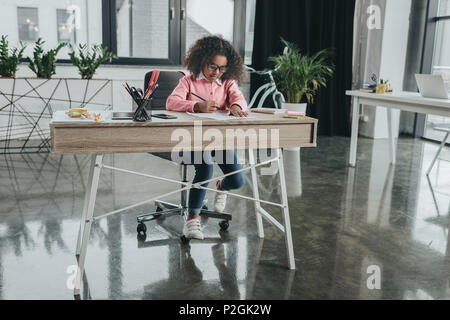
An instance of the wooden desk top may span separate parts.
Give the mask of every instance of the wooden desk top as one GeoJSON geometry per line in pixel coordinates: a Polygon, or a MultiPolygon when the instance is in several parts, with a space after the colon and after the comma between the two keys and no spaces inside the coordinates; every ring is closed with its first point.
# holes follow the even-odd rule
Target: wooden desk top
{"type": "Polygon", "coordinates": [[[252,118],[245,118],[237,120],[230,120],[222,121],[194,116],[188,114],[183,112],[163,111],[153,111],[154,114],[158,114],[162,113],[177,116],[177,119],[173,119],[167,120],[153,117],[151,121],[145,122],[134,122],[130,120],[117,120],[106,122],[101,122],[97,123],[87,122],[84,123],[80,122],[73,123],[63,122],[59,123],[55,122],[50,124],[50,128],[63,127],[81,128],[88,127],[90,128],[95,127],[145,127],[178,126],[192,126],[195,121],[201,121],[203,126],[219,126],[217,125],[231,126],[274,124],[283,125],[281,124],[306,123],[317,123],[318,120],[306,117],[303,119],[284,119],[282,115],[278,114],[274,115],[249,112],[249,116],[252,118]]]}
{"type": "Polygon", "coordinates": [[[370,93],[358,90],[350,90],[346,91],[346,95],[362,98],[381,101],[389,101],[394,102],[405,103],[418,104],[426,106],[433,106],[437,107],[450,108],[450,99],[440,99],[423,97],[419,93],[415,92],[407,92],[401,91],[390,93],[382,94],[370,93]]]}
{"type": "MultiPolygon", "coordinates": [[[[201,124],[202,131],[213,129],[223,135],[223,140],[229,138],[235,140],[240,139],[233,135],[237,132],[248,134],[245,144],[237,149],[246,148],[257,143],[257,147],[261,146],[259,135],[267,132],[267,147],[316,147],[316,141],[318,120],[306,117],[302,119],[284,119],[282,114],[274,115],[250,113],[251,118],[247,119],[220,121],[192,116],[185,113],[165,111],[154,111],[154,113],[164,113],[176,115],[178,119],[168,120],[154,118],[150,121],[141,123],[128,120],[120,120],[98,123],[50,123],[51,133],[52,153],[59,154],[97,154],[120,153],[163,152],[172,151],[175,146],[180,146],[180,141],[173,138],[174,132],[182,133],[182,135],[194,137],[194,130],[199,130],[198,125],[201,124]],[[279,133],[278,146],[274,145],[271,136],[275,129],[279,133]],[[256,139],[251,133],[256,132],[256,139]],[[185,131],[176,131],[178,128],[185,131]]],[[[203,138],[201,147],[192,145],[192,150],[199,150],[211,145],[211,140],[203,138]]]]}

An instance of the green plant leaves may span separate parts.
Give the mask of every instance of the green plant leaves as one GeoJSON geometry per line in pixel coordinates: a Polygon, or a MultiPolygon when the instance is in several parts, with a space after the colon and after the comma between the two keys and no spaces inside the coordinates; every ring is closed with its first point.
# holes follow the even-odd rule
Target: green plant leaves
{"type": "MultiPolygon", "coordinates": [[[[107,47],[100,45],[94,45],[90,48],[85,44],[79,44],[78,49],[78,55],[69,43],[70,50],[69,55],[72,64],[78,68],[80,74],[83,79],[92,79],[97,69],[103,62],[117,58],[113,53],[108,51],[107,47]]],[[[57,47],[46,52],[43,48],[45,42],[41,38],[37,38],[33,51],[32,57],[27,57],[30,69],[40,78],[51,78],[56,72],[56,57],[59,51],[64,47],[68,45],[67,43],[60,43],[57,47]]],[[[7,36],[3,35],[0,40],[0,76],[7,77],[14,77],[17,70],[18,65],[23,57],[23,53],[26,47],[20,41],[20,47],[10,49],[7,36]]]]}
{"type": "Polygon", "coordinates": [[[52,75],[56,74],[56,57],[58,53],[68,43],[61,43],[55,48],[45,52],[42,47],[45,42],[41,38],[37,38],[33,52],[33,58],[27,57],[29,64],[29,68],[40,78],[45,78],[50,79],[52,75]]]}
{"type": "Polygon", "coordinates": [[[20,44],[20,48],[15,48],[9,49],[9,43],[7,39],[7,36],[3,35],[0,40],[0,76],[7,77],[14,77],[19,63],[22,58],[25,47],[21,41],[20,44]]]}
{"type": "Polygon", "coordinates": [[[291,43],[281,38],[281,41],[286,47],[284,54],[282,55],[270,57],[268,60],[274,63],[274,78],[281,91],[285,93],[287,97],[288,103],[300,103],[302,98],[305,97],[309,103],[314,103],[314,96],[321,87],[326,87],[327,81],[333,76],[334,70],[334,65],[331,60],[334,52],[332,49],[325,49],[318,52],[311,56],[303,55],[294,43],[291,43]]]}
{"type": "Polygon", "coordinates": [[[79,44],[78,49],[78,57],[72,45],[71,47],[70,45],[71,51],[69,54],[70,59],[73,65],[77,67],[82,78],[85,79],[92,79],[92,78],[100,64],[106,61],[110,61],[115,58],[118,58],[114,54],[108,51],[107,47],[100,45],[93,45],[91,49],[88,48],[87,44],[79,44]]]}

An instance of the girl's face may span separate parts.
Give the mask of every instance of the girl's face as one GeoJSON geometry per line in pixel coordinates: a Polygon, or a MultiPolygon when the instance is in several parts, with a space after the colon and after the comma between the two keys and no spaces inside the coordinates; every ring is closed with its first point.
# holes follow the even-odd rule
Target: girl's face
{"type": "Polygon", "coordinates": [[[207,80],[212,82],[218,80],[216,79],[220,79],[227,69],[227,59],[225,56],[221,55],[217,55],[212,59],[211,63],[207,64],[203,67],[203,73],[207,80]]]}

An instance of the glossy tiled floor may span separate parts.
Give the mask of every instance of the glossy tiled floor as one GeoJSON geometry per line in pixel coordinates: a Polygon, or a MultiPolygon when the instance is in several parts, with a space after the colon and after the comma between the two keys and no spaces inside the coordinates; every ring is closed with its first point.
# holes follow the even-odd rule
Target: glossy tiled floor
{"type": "MultiPolygon", "coordinates": [[[[397,162],[394,167],[389,166],[387,140],[359,139],[358,164],[356,169],[347,168],[349,138],[319,138],[319,148],[301,150],[301,171],[298,155],[294,152],[285,151],[285,160],[297,270],[289,271],[286,267],[286,256],[283,235],[273,226],[265,224],[265,240],[258,239],[253,204],[240,200],[229,201],[227,211],[234,213],[229,233],[219,235],[216,221],[209,220],[205,233],[208,239],[202,242],[192,241],[189,248],[181,245],[177,237],[182,225],[180,216],[171,217],[160,223],[149,223],[146,242],[137,241],[135,216],[155,208],[150,204],[130,210],[123,214],[105,218],[94,224],[87,253],[84,298],[103,299],[450,299],[450,270],[449,221],[450,199],[450,162],[439,160],[428,181],[424,173],[437,149],[436,144],[405,138],[399,140],[397,162]]],[[[0,155],[0,299],[73,299],[70,286],[76,260],[74,254],[89,161],[87,156],[29,155],[0,155]]],[[[100,214],[150,198],[154,194],[171,190],[173,185],[104,170],[101,176],[95,214],[100,214]]],[[[176,166],[146,154],[105,156],[105,164],[148,173],[164,173],[176,179],[179,171],[176,166]]],[[[280,193],[277,175],[260,177],[261,197],[278,202],[280,193]]],[[[251,196],[251,185],[249,181],[240,193],[251,196]]],[[[280,211],[272,211],[281,222],[280,211]]],[[[179,196],[174,196],[170,201],[177,202],[179,196]]],[[[450,158],[448,150],[443,156],[450,158]]]]}

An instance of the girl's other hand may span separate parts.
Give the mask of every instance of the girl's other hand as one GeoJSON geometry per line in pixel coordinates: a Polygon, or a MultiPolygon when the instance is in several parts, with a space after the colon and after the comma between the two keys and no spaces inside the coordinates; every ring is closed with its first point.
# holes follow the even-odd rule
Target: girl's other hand
{"type": "Polygon", "coordinates": [[[203,113],[212,113],[217,111],[219,107],[217,103],[214,101],[207,101],[205,102],[199,102],[195,104],[194,108],[194,112],[203,113]]]}
{"type": "Polygon", "coordinates": [[[238,117],[248,117],[248,113],[242,110],[240,106],[236,105],[234,105],[230,108],[229,112],[230,110],[231,115],[238,117]]]}

